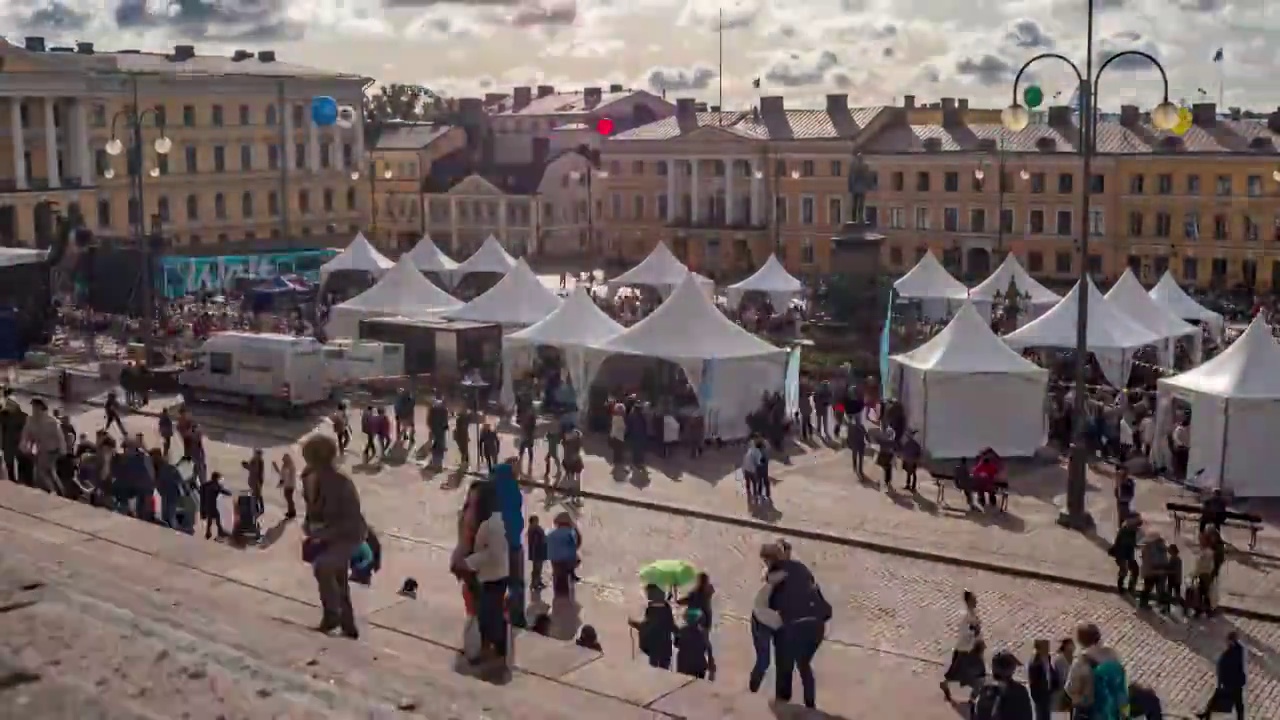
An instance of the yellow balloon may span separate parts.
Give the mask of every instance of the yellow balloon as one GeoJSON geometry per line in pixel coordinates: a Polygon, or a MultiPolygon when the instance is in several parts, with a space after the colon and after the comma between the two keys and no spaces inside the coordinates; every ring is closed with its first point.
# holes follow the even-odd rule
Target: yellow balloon
{"type": "Polygon", "coordinates": [[[1193,124],[1193,119],[1191,110],[1185,107],[1181,107],[1178,112],[1178,122],[1171,131],[1175,134],[1181,136],[1188,132],[1191,128],[1193,124]]]}

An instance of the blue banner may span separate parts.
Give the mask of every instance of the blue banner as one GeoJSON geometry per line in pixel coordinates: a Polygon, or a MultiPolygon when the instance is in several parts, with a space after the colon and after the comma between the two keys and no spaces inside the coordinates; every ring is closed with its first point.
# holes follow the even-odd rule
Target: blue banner
{"type": "Polygon", "coordinates": [[[271,278],[280,275],[296,275],[311,282],[319,282],[319,267],[338,254],[334,249],[322,249],[245,255],[205,256],[166,256],[161,259],[161,271],[157,279],[157,290],[167,298],[175,298],[193,294],[201,290],[224,292],[239,277],[271,278]]]}
{"type": "Polygon", "coordinates": [[[787,417],[793,417],[799,409],[800,389],[801,347],[797,345],[791,349],[787,361],[784,378],[784,403],[787,417]]]}
{"type": "Polygon", "coordinates": [[[890,288],[886,313],[880,339],[879,357],[880,387],[887,392],[889,381],[890,336],[893,316],[894,296],[894,291],[890,288]]]}

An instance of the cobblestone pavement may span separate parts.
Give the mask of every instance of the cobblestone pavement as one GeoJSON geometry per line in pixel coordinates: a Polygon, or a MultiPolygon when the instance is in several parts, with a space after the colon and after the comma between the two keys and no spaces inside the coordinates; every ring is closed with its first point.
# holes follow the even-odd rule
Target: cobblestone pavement
{"type": "MultiPolygon", "coordinates": [[[[1032,638],[1062,638],[1080,621],[1098,622],[1108,640],[1129,662],[1133,676],[1153,685],[1174,709],[1196,709],[1213,684],[1213,662],[1228,630],[1237,629],[1253,652],[1249,699],[1259,717],[1280,717],[1279,626],[1232,618],[1186,624],[1136,612],[1130,604],[1113,595],[854,549],[830,543],[795,541],[796,553],[812,566],[837,610],[819,664],[826,691],[839,694],[847,676],[841,669],[846,653],[871,651],[912,663],[910,674],[930,675],[948,655],[963,588],[978,594],[991,648],[1008,648],[1025,658],[1032,638]]],[[[758,548],[769,536],[731,523],[707,522],[600,501],[586,501],[579,518],[585,539],[583,575],[587,582],[579,591],[583,619],[598,626],[609,648],[631,643],[621,618],[641,608],[635,569],[656,558],[686,558],[708,571],[715,581],[720,622],[716,643],[728,648],[721,669],[730,682],[740,682],[750,656],[744,623],[759,581],[758,548]]],[[[779,467],[775,496],[785,522],[832,522],[844,515],[846,525],[871,524],[888,535],[903,523],[920,536],[889,536],[963,553],[985,541],[1005,547],[1029,543],[1054,544],[1046,518],[1038,529],[1028,521],[1014,530],[918,509],[915,501],[885,495],[846,477],[846,457],[819,450],[795,459],[790,469],[779,467]]],[[[428,580],[445,575],[444,549],[453,545],[460,476],[425,476],[412,464],[377,468],[352,467],[362,490],[365,513],[393,542],[384,583],[397,585],[406,574],[428,580]]],[[[587,485],[646,498],[717,508],[725,513],[745,512],[745,503],[726,472],[714,477],[714,464],[738,455],[728,449],[675,479],[651,470],[648,479],[630,477],[616,481],[595,459],[588,463],[587,485]]],[[[215,442],[209,448],[213,466],[239,482],[245,449],[215,442]]],[[[280,516],[279,497],[272,493],[265,523],[271,527],[280,516]]],[[[529,513],[544,507],[541,490],[528,495],[529,513]]],[[[278,542],[265,552],[296,553],[294,542],[278,542]]],[[[1080,550],[1101,561],[1101,552],[1086,540],[1080,550]]],[[[1010,514],[1020,518],[1021,506],[1036,501],[1014,499],[1010,514]]],[[[269,458],[276,459],[285,446],[266,444],[269,458]]],[[[132,417],[131,429],[147,429],[151,422],[132,417]]]]}

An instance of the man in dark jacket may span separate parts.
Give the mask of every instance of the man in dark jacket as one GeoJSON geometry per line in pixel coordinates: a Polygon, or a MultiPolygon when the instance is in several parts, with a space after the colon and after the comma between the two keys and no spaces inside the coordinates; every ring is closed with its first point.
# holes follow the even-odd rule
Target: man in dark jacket
{"type": "Polygon", "coordinates": [[[1238,634],[1234,631],[1227,634],[1227,645],[1218,658],[1216,668],[1217,686],[1205,710],[1197,715],[1203,720],[1207,720],[1213,712],[1228,712],[1234,710],[1238,720],[1245,720],[1244,689],[1246,685],[1245,650],[1239,640],[1238,634]]]}
{"type": "Polygon", "coordinates": [[[1006,651],[999,651],[991,659],[991,680],[979,690],[974,702],[971,715],[974,720],[1037,720],[1029,693],[1026,687],[1013,678],[1020,663],[1014,655],[1006,651]]]}
{"type": "Polygon", "coordinates": [[[27,415],[12,397],[12,391],[6,388],[3,407],[0,411],[0,448],[3,452],[5,469],[10,480],[17,482],[24,482],[18,467],[19,446],[27,415]]]}
{"type": "Polygon", "coordinates": [[[800,561],[786,559],[772,564],[769,569],[771,575],[776,572],[784,575],[771,592],[767,606],[779,614],[782,624],[775,636],[777,662],[775,696],[778,701],[791,702],[793,671],[799,671],[805,708],[816,708],[816,682],[812,667],[812,661],[823,641],[825,633],[825,623],[831,618],[831,609],[811,571],[800,561]]]}
{"type": "Polygon", "coordinates": [[[305,538],[303,551],[304,559],[311,563],[318,587],[323,614],[318,630],[327,633],[340,628],[345,636],[355,639],[359,636],[351,603],[349,580],[350,561],[356,550],[366,541],[369,531],[362,512],[358,490],[351,478],[336,467],[338,453],[336,443],[326,436],[314,435],[305,441],[301,451],[310,480],[303,483],[306,509],[303,527],[305,538]]]}
{"type": "Polygon", "coordinates": [[[167,460],[160,448],[154,448],[149,452],[154,472],[156,491],[160,498],[160,512],[161,520],[171,528],[178,529],[177,514],[180,501],[187,491],[186,484],[177,468],[167,460]]]}

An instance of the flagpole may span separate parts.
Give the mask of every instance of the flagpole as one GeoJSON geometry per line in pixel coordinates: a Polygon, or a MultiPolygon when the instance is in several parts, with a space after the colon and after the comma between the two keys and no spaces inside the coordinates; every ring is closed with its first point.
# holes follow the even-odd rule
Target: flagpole
{"type": "Polygon", "coordinates": [[[723,73],[724,63],[724,51],[723,34],[724,28],[723,11],[722,7],[719,11],[718,34],[718,68],[719,96],[718,103],[720,110],[717,119],[719,125],[723,125],[723,120],[725,108],[723,102],[724,77],[723,73]]]}
{"type": "Polygon", "coordinates": [[[1218,91],[1218,106],[1220,112],[1225,108],[1224,97],[1224,71],[1225,59],[1218,61],[1218,91]]]}

